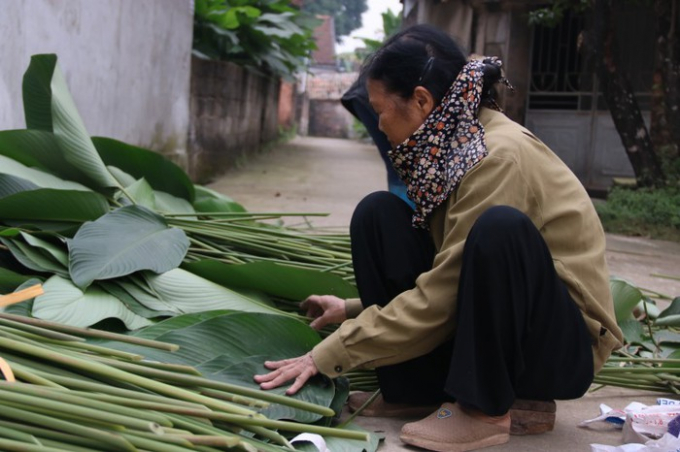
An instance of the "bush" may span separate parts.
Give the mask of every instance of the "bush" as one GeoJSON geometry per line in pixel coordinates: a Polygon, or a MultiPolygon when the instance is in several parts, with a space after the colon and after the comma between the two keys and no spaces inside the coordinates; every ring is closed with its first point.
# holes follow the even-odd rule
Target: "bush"
{"type": "Polygon", "coordinates": [[[605,203],[596,203],[596,209],[606,231],[631,235],[648,236],[652,238],[680,241],[680,189],[675,187],[659,189],[653,189],[614,187],[609,194],[605,203]]]}

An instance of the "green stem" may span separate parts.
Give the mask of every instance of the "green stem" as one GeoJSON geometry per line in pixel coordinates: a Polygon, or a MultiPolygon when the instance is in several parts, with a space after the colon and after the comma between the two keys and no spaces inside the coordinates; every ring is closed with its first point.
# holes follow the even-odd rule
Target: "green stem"
{"type": "Polygon", "coordinates": [[[8,319],[23,323],[41,327],[57,331],[69,333],[81,336],[106,339],[150,347],[173,352],[179,349],[178,345],[156,341],[104,331],[87,328],[80,328],[39,319],[20,316],[7,313],[0,313],[0,318],[8,319]]]}
{"type": "Polygon", "coordinates": [[[2,409],[2,417],[11,419],[25,423],[44,426],[59,431],[81,436],[103,442],[114,447],[110,450],[135,452],[134,446],[124,439],[115,434],[76,424],[40,414],[15,408],[6,404],[2,409]]]}

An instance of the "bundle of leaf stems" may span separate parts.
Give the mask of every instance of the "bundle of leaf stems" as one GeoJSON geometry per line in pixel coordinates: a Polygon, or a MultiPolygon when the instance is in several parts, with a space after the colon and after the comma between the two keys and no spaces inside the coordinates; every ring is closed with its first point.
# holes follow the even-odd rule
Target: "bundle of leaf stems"
{"type": "Polygon", "coordinates": [[[200,219],[183,218],[179,215],[166,215],[169,225],[182,229],[190,239],[191,247],[185,259],[190,262],[207,259],[233,264],[267,261],[300,268],[312,269],[336,274],[351,282],[354,282],[349,235],[340,233],[329,233],[307,228],[303,229],[270,224],[260,221],[266,219],[280,219],[285,216],[306,215],[311,214],[278,214],[224,213],[206,216],[202,214],[200,219]]]}
{"type": "Polygon", "coordinates": [[[307,432],[352,439],[367,440],[366,435],[360,432],[268,419],[256,410],[276,403],[326,416],[335,415],[329,408],[287,397],[204,378],[193,367],[144,361],[141,356],[85,342],[83,337],[99,336],[169,350],[178,348],[171,344],[89,329],[83,329],[2,313],[0,317],[0,355],[9,366],[13,375],[4,374],[7,381],[0,381],[0,449],[10,451],[126,451],[147,450],[169,452],[190,450],[213,451],[235,448],[239,450],[272,452],[292,449],[287,437],[278,432],[307,432]]]}
{"type": "Polygon", "coordinates": [[[593,383],[603,386],[607,385],[633,389],[653,391],[680,395],[680,359],[639,357],[625,352],[620,351],[611,356],[603,368],[596,376],[593,383]]]}

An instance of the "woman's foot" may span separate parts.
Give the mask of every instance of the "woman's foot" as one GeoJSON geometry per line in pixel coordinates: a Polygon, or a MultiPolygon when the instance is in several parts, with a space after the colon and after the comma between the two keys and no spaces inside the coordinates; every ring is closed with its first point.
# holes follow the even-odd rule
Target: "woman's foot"
{"type": "Polygon", "coordinates": [[[475,450],[508,442],[510,437],[510,415],[506,414],[498,417],[488,416],[476,410],[463,409],[459,404],[444,403],[441,408],[420,421],[406,424],[401,431],[400,439],[407,444],[438,452],[461,452],[475,450]]]}

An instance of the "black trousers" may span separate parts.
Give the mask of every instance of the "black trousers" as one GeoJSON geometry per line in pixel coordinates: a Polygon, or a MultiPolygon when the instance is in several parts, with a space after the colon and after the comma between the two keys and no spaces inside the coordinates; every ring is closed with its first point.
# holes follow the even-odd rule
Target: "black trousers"
{"type": "MultiPolygon", "coordinates": [[[[431,352],[409,361],[376,369],[383,397],[387,402],[425,404],[453,401],[479,409],[489,415],[505,414],[516,398],[542,400],[578,398],[585,393],[593,380],[593,359],[590,339],[583,317],[555,270],[551,255],[540,233],[525,214],[509,206],[497,206],[489,209],[479,217],[467,236],[457,297],[457,312],[454,321],[454,338],[431,352]]],[[[432,268],[435,251],[429,232],[411,227],[412,210],[399,198],[387,192],[376,192],[364,198],[356,208],[350,226],[353,262],[359,293],[365,307],[375,304],[384,306],[398,294],[414,287],[417,276],[432,268]]]]}

